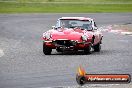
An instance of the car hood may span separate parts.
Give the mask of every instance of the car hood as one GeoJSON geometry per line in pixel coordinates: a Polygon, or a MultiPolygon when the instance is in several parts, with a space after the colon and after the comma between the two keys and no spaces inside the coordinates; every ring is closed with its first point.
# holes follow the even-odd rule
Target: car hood
{"type": "Polygon", "coordinates": [[[50,34],[52,35],[52,39],[55,40],[61,39],[64,40],[62,39],[72,40],[76,40],[81,41],[81,36],[85,34],[87,31],[86,30],[76,29],[70,29],[64,28],[66,29],[59,28],[61,29],[53,30],[49,30],[50,34]]]}

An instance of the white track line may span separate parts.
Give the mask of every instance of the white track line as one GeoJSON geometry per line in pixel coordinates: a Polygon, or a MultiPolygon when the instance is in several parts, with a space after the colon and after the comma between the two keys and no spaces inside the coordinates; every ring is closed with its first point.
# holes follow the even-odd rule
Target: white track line
{"type": "Polygon", "coordinates": [[[121,32],[121,34],[126,35],[132,35],[132,32],[121,32]]]}
{"type": "Polygon", "coordinates": [[[1,58],[4,54],[3,50],[0,49],[0,56],[1,58]]]}

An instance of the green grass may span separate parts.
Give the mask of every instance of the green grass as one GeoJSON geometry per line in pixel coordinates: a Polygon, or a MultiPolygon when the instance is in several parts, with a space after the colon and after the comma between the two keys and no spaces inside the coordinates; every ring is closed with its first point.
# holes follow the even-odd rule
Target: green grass
{"type": "Polygon", "coordinates": [[[106,3],[107,2],[132,2],[132,0],[0,0],[1,1],[11,1],[24,2],[85,2],[89,3],[98,2],[102,2],[106,3]]]}
{"type": "MultiPolygon", "coordinates": [[[[66,2],[62,3],[47,3],[49,2],[43,3],[22,3],[0,2],[0,13],[82,13],[97,12],[132,12],[132,4],[107,4],[109,3],[105,4],[97,4],[81,3],[64,3],[66,2]]],[[[38,0],[41,1],[46,1],[44,0],[38,0]]],[[[107,0],[110,1],[115,1],[113,0],[107,0]]],[[[26,1],[28,0],[24,0],[26,1]]],[[[76,0],[78,1],[80,0],[76,0]]],[[[125,0],[121,0],[123,1],[125,0]]]]}

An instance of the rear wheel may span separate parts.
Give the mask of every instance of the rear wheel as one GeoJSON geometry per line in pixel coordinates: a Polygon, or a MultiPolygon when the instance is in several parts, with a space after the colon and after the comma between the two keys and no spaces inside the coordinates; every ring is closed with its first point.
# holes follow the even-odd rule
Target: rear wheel
{"type": "Polygon", "coordinates": [[[94,51],[96,52],[100,52],[101,48],[101,44],[99,42],[98,44],[94,46],[94,51]]]}
{"type": "Polygon", "coordinates": [[[92,52],[92,45],[90,44],[89,46],[84,49],[84,53],[87,54],[91,54],[92,52]]]}
{"type": "Polygon", "coordinates": [[[43,43],[43,53],[46,55],[50,55],[52,51],[52,49],[48,47],[46,47],[43,43]]]}

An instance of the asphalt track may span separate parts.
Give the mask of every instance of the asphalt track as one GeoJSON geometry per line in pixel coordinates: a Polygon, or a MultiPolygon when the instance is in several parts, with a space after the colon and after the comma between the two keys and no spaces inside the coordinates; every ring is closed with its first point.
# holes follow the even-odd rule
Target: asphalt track
{"type": "Polygon", "coordinates": [[[75,80],[76,73],[79,66],[80,65],[85,68],[88,73],[127,73],[132,75],[132,36],[109,33],[103,32],[104,37],[103,38],[102,51],[98,53],[99,52],[94,52],[93,54],[89,55],[85,55],[81,52],[76,53],[72,52],[58,53],[55,51],[52,52],[52,55],[44,55],[42,51],[42,39],[41,41],[42,33],[44,32],[51,28],[51,26],[55,24],[57,19],[60,17],[65,16],[82,16],[94,18],[97,23],[100,27],[103,26],[114,24],[123,24],[132,23],[132,13],[92,13],[90,14],[1,14],[0,17],[0,88],[35,88],[52,87],[73,86],[77,86],[77,84],[75,80]]]}

